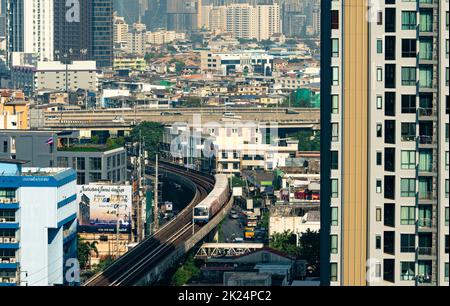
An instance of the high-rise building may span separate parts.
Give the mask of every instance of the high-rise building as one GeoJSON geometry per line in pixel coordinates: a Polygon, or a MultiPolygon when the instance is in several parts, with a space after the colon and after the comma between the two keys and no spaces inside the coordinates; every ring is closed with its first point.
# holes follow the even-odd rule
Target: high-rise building
{"type": "Polygon", "coordinates": [[[167,0],[167,29],[179,32],[185,31],[191,31],[199,29],[199,14],[201,14],[201,10],[200,8],[202,4],[201,0],[167,0]]]}
{"type": "Polygon", "coordinates": [[[370,8],[365,0],[338,0],[334,1],[322,1],[322,40],[321,129],[322,133],[321,190],[321,276],[323,285],[449,285],[449,170],[449,117],[448,50],[445,43],[449,38],[448,1],[376,1],[370,8]]]}
{"type": "Polygon", "coordinates": [[[86,60],[95,60],[99,68],[112,66],[113,48],[113,19],[112,0],[87,0],[81,1],[77,4],[63,0],[36,0],[32,1],[18,0],[9,0],[8,27],[8,53],[19,53],[36,54],[39,61],[52,61],[53,59],[63,61],[86,60]]]}
{"type": "Polygon", "coordinates": [[[249,39],[266,40],[276,33],[280,33],[281,29],[280,20],[280,10],[278,4],[268,5],[251,5],[246,3],[244,4],[231,4],[226,7],[226,30],[236,38],[249,39]]]}
{"type": "Polygon", "coordinates": [[[135,23],[132,28],[130,32],[128,33],[127,50],[130,53],[143,56],[144,54],[145,56],[146,48],[147,33],[145,24],[143,24],[135,23]]]}
{"type": "Polygon", "coordinates": [[[77,60],[87,60],[91,57],[88,53],[90,48],[92,4],[90,0],[83,0],[76,7],[72,1],[72,6],[67,6],[67,0],[54,0],[54,41],[55,59],[63,61],[68,60],[72,61],[77,60]]]}
{"type": "Polygon", "coordinates": [[[113,5],[112,0],[90,0],[92,3],[91,28],[90,47],[88,51],[90,55],[90,60],[95,60],[97,63],[97,67],[103,68],[104,67],[113,67],[113,5]]]}
{"type": "Polygon", "coordinates": [[[127,43],[128,39],[128,36],[129,26],[125,21],[124,17],[116,16],[114,16],[114,33],[113,37],[114,44],[118,44],[127,43]]]}
{"type": "Polygon", "coordinates": [[[9,0],[8,27],[9,52],[14,52],[33,53],[38,54],[39,60],[53,60],[54,42],[54,35],[53,0],[36,0],[32,1],[22,0],[9,0]]]}

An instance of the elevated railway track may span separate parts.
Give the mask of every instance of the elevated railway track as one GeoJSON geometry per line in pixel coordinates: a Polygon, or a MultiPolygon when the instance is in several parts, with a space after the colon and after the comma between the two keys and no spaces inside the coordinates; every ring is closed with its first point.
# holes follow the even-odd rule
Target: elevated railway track
{"type": "Polygon", "coordinates": [[[184,243],[192,238],[193,234],[201,230],[202,226],[192,223],[192,212],[194,207],[207,198],[208,194],[213,190],[215,182],[214,177],[190,170],[174,165],[166,163],[162,163],[159,170],[169,172],[173,174],[179,175],[191,181],[196,187],[196,191],[194,197],[188,205],[175,218],[165,225],[153,235],[147,238],[131,250],[117,260],[105,270],[95,275],[84,284],[84,286],[129,286],[134,285],[140,281],[148,272],[156,267],[165,260],[182,247],[184,243]]]}

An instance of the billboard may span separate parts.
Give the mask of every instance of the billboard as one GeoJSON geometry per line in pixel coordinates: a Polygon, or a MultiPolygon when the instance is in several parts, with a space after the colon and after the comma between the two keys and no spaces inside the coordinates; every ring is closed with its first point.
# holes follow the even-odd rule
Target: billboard
{"type": "Polygon", "coordinates": [[[131,229],[132,199],[132,186],[96,185],[77,185],[78,218],[78,232],[97,233],[116,233],[117,221],[119,222],[119,232],[124,233],[129,233],[131,229]]]}

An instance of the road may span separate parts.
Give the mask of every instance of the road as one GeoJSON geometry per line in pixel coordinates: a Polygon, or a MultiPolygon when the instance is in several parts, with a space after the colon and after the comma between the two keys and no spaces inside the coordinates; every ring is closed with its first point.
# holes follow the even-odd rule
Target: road
{"type": "Polygon", "coordinates": [[[221,230],[221,236],[220,234],[221,239],[222,240],[218,242],[233,242],[234,237],[235,238],[243,238],[243,231],[245,222],[245,218],[238,208],[234,207],[233,206],[233,210],[238,211],[238,213],[240,217],[239,219],[233,219],[228,216],[222,223],[221,230]]]}

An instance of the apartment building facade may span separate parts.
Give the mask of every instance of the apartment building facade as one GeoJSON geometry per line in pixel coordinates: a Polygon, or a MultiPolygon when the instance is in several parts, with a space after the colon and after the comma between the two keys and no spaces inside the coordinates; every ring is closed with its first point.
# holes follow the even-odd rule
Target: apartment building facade
{"type": "Polygon", "coordinates": [[[399,1],[389,0],[373,2],[370,7],[365,1],[353,0],[322,1],[322,74],[321,94],[322,98],[322,152],[330,152],[321,162],[322,202],[321,262],[325,263],[322,268],[322,285],[448,285],[449,261],[449,202],[448,198],[449,132],[448,42],[449,38],[448,0],[399,1]]]}
{"type": "Polygon", "coordinates": [[[78,280],[66,278],[66,272],[75,262],[77,258],[77,231],[76,176],[74,171],[70,169],[44,168],[22,168],[23,161],[0,159],[0,233],[0,286],[46,286],[61,285],[75,282],[78,280]]]}

